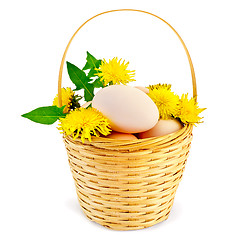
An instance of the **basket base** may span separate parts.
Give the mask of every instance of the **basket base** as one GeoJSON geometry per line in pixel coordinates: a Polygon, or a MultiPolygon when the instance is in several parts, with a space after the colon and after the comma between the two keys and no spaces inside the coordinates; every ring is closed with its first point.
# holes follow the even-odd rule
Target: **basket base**
{"type": "Polygon", "coordinates": [[[149,224],[145,226],[140,225],[138,226],[127,226],[123,227],[122,225],[112,224],[102,225],[102,224],[97,222],[92,219],[91,218],[91,217],[86,214],[85,214],[89,220],[90,220],[97,223],[98,224],[108,229],[114,230],[117,231],[123,231],[138,230],[154,226],[155,225],[168,219],[168,217],[170,213],[170,210],[166,215],[153,223],[149,224]]]}
{"type": "Polygon", "coordinates": [[[91,212],[90,214],[87,209],[80,203],[82,203],[81,199],[78,198],[79,203],[85,215],[89,220],[94,222],[106,228],[117,231],[121,231],[138,230],[154,226],[155,225],[168,219],[173,203],[173,199],[169,204],[171,205],[168,208],[161,212],[161,216],[157,219],[153,219],[148,221],[144,221],[139,222],[135,220],[137,219],[126,219],[124,222],[122,221],[118,223],[117,221],[116,223],[116,219],[112,222],[106,222],[106,220],[105,219],[101,219],[97,216],[93,216],[91,212]]]}

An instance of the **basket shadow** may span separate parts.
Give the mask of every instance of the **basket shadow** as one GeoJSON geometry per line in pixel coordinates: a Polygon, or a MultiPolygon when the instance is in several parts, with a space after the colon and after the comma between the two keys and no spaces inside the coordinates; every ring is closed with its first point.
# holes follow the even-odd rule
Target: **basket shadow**
{"type": "Polygon", "coordinates": [[[108,229],[97,223],[91,220],[86,216],[81,207],[77,199],[73,198],[69,199],[65,201],[65,206],[70,210],[76,214],[85,221],[86,221],[90,224],[94,225],[96,227],[104,230],[108,230],[108,229]]]}
{"type": "Polygon", "coordinates": [[[65,206],[73,212],[77,214],[79,214],[79,213],[84,216],[85,216],[85,215],[82,210],[77,200],[78,199],[72,198],[65,201],[65,206]]]}
{"type": "Polygon", "coordinates": [[[180,217],[182,212],[182,207],[180,203],[178,201],[174,201],[173,206],[168,219],[170,223],[171,222],[175,221],[179,219],[179,215],[180,217]]]}

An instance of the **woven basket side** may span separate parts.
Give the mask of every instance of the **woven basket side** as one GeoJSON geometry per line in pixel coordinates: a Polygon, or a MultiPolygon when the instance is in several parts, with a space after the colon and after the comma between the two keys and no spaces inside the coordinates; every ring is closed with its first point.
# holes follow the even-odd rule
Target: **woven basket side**
{"type": "MultiPolygon", "coordinates": [[[[136,142],[129,144],[129,142],[123,141],[132,149],[127,151],[122,141],[114,141],[115,147],[101,144],[100,149],[97,142],[82,144],[80,141],[74,142],[69,136],[64,139],[68,155],[69,162],[72,174],[74,179],[78,197],[81,206],[86,215],[92,220],[104,226],[117,230],[128,230],[145,228],[167,219],[173,203],[174,198],[177,188],[182,176],[189,151],[192,137],[192,127],[186,126],[184,130],[169,136],[153,139],[149,139],[148,143],[144,140],[145,146],[134,150],[136,142]],[[122,146],[118,150],[117,146],[122,146]]],[[[141,146],[141,139],[138,144],[141,146]]]]}

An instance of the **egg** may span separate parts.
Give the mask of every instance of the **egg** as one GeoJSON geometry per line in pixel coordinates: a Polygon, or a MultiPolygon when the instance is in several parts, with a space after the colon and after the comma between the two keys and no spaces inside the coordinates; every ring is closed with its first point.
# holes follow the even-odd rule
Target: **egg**
{"type": "Polygon", "coordinates": [[[109,120],[112,130],[119,132],[128,133],[135,133],[142,132],[146,131],[150,129],[158,122],[159,113],[157,107],[150,97],[142,91],[136,88],[130,86],[120,85],[112,85],[102,89],[97,92],[92,101],[92,107],[98,110],[109,120]]]}
{"type": "Polygon", "coordinates": [[[184,126],[176,119],[172,119],[162,120],[162,119],[158,121],[158,122],[153,128],[149,130],[138,134],[138,138],[142,139],[145,138],[155,137],[162,136],[175,132],[181,129],[184,126]]]}
{"type": "Polygon", "coordinates": [[[92,102],[93,101],[90,101],[85,103],[80,107],[84,108],[87,108],[92,102]]]}
{"type": "Polygon", "coordinates": [[[140,86],[136,86],[134,87],[142,91],[147,94],[149,93],[149,89],[145,87],[140,86]]]}
{"type": "Polygon", "coordinates": [[[123,133],[112,131],[111,134],[107,135],[106,138],[116,139],[123,140],[135,140],[138,138],[132,134],[128,133],[123,133]]]}

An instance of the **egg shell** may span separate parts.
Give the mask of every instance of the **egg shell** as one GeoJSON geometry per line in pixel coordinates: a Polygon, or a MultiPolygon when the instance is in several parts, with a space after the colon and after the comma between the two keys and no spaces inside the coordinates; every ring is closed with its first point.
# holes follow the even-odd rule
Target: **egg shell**
{"type": "Polygon", "coordinates": [[[86,108],[93,102],[91,101],[87,102],[86,102],[80,107],[85,108],[86,108]]]}
{"type": "Polygon", "coordinates": [[[123,140],[135,140],[138,138],[132,134],[128,133],[123,133],[112,131],[111,134],[107,135],[106,138],[116,139],[123,140]]]}
{"type": "Polygon", "coordinates": [[[134,87],[142,91],[147,94],[149,93],[149,89],[145,87],[140,86],[136,86],[134,87]]]}
{"type": "Polygon", "coordinates": [[[159,120],[157,124],[151,129],[149,130],[138,134],[138,138],[142,139],[144,138],[157,137],[166,135],[177,131],[181,129],[184,126],[176,119],[168,119],[166,120],[159,120]]]}
{"type": "Polygon", "coordinates": [[[150,129],[158,122],[159,113],[157,107],[150,97],[139,89],[130,86],[120,85],[112,85],[102,89],[97,92],[92,101],[92,107],[98,110],[109,120],[112,130],[119,132],[128,133],[135,133],[142,132],[146,131],[150,129]]]}

